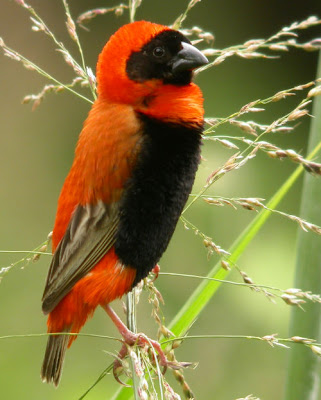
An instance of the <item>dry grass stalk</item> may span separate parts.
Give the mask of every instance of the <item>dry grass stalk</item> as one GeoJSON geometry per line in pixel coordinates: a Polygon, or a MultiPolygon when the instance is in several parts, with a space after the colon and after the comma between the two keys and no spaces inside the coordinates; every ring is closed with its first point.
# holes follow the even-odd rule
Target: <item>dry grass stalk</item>
{"type": "Polygon", "coordinates": [[[89,29],[84,25],[89,23],[93,19],[98,16],[107,14],[108,13],[114,13],[116,17],[123,15],[124,10],[128,9],[129,7],[128,5],[120,4],[118,5],[113,7],[105,8],[96,8],[85,12],[78,16],[76,21],[78,25],[87,30],[89,29]]]}

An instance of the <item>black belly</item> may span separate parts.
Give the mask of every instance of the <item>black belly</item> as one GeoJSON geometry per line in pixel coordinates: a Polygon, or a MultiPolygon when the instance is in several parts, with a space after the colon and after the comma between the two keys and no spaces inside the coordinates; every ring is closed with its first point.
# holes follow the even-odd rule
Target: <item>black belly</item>
{"type": "Polygon", "coordinates": [[[133,267],[137,270],[134,286],[150,272],[157,263],[166,249],[173,234],[180,215],[191,191],[200,159],[200,151],[202,126],[194,127],[178,124],[165,123],[140,115],[144,125],[143,142],[133,174],[127,183],[125,191],[120,207],[120,221],[118,230],[116,235],[115,250],[118,257],[125,265],[133,267]]]}

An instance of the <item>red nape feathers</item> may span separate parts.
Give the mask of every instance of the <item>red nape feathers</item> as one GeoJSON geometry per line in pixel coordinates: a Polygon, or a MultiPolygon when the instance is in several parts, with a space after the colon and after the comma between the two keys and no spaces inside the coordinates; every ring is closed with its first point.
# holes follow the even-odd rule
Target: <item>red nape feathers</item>
{"type": "MultiPolygon", "coordinates": [[[[98,305],[102,306],[118,328],[126,343],[130,345],[139,339],[129,331],[111,309],[109,303],[127,293],[156,266],[169,242],[192,187],[200,158],[201,134],[203,130],[203,100],[201,90],[191,82],[193,69],[206,63],[207,59],[179,32],[144,20],[123,26],[112,36],[100,54],[97,67],[98,98],[93,105],[79,137],[73,164],[61,191],[53,233],[53,257],[49,270],[42,301],[43,312],[48,315],[48,333],[78,333],[98,305]]],[[[66,350],[77,336],[54,335],[49,337],[41,372],[42,380],[58,385],[66,350]]],[[[167,362],[158,344],[150,341],[160,355],[160,363],[166,367],[167,362]]]]}

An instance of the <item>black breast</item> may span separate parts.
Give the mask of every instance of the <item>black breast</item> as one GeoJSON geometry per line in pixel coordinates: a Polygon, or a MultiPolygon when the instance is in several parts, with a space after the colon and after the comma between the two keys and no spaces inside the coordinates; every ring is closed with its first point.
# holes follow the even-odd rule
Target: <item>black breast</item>
{"type": "Polygon", "coordinates": [[[138,270],[134,284],[135,285],[148,274],[157,263],[166,249],[175,229],[178,220],[192,187],[200,159],[200,150],[202,126],[192,128],[184,125],[165,123],[140,114],[145,128],[142,147],[132,176],[128,181],[123,199],[120,208],[120,222],[116,237],[115,250],[118,257],[126,265],[133,267],[138,270]]]}

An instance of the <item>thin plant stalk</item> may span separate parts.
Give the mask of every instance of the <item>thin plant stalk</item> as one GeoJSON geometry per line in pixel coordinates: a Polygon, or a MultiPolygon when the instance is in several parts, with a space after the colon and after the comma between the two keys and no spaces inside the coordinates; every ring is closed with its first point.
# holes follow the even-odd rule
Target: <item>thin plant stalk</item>
{"type": "Polygon", "coordinates": [[[82,68],[84,75],[85,75],[89,85],[93,97],[96,101],[97,96],[96,93],[95,86],[92,82],[88,74],[88,70],[87,69],[83,52],[81,44],[77,33],[76,26],[71,16],[68,3],[67,0],[62,0],[68,20],[67,27],[69,26],[70,35],[76,43],[78,48],[81,59],[82,64],[82,68]]]}
{"type": "MultiPolygon", "coordinates": [[[[126,298],[127,310],[127,325],[130,330],[135,333],[137,333],[136,314],[136,304],[135,287],[131,292],[127,294],[126,298]]],[[[132,388],[134,395],[135,400],[139,400],[139,395],[138,391],[139,387],[139,377],[136,375],[135,370],[134,362],[131,357],[129,359],[132,375],[132,383],[133,387],[132,388]]]]}
{"type": "MultiPolygon", "coordinates": [[[[311,352],[300,346],[296,346],[290,353],[286,388],[285,400],[301,399],[308,400],[316,400],[320,398],[320,358],[311,352]]],[[[298,230],[295,287],[299,287],[304,290],[320,292],[321,288],[321,240],[319,236],[308,234],[298,230]]],[[[321,336],[321,310],[318,304],[309,303],[304,306],[304,312],[298,308],[292,309],[290,328],[290,336],[296,335],[304,337],[310,337],[320,342],[321,336]]],[[[304,218],[310,218],[316,223],[321,223],[321,181],[312,177],[307,173],[304,178],[300,216],[304,218]]],[[[317,96],[314,101],[313,110],[314,118],[312,120],[308,148],[312,149],[317,143],[321,141],[321,96],[317,96]]],[[[321,51],[319,54],[318,71],[317,76],[321,78],[321,51]]]]}

